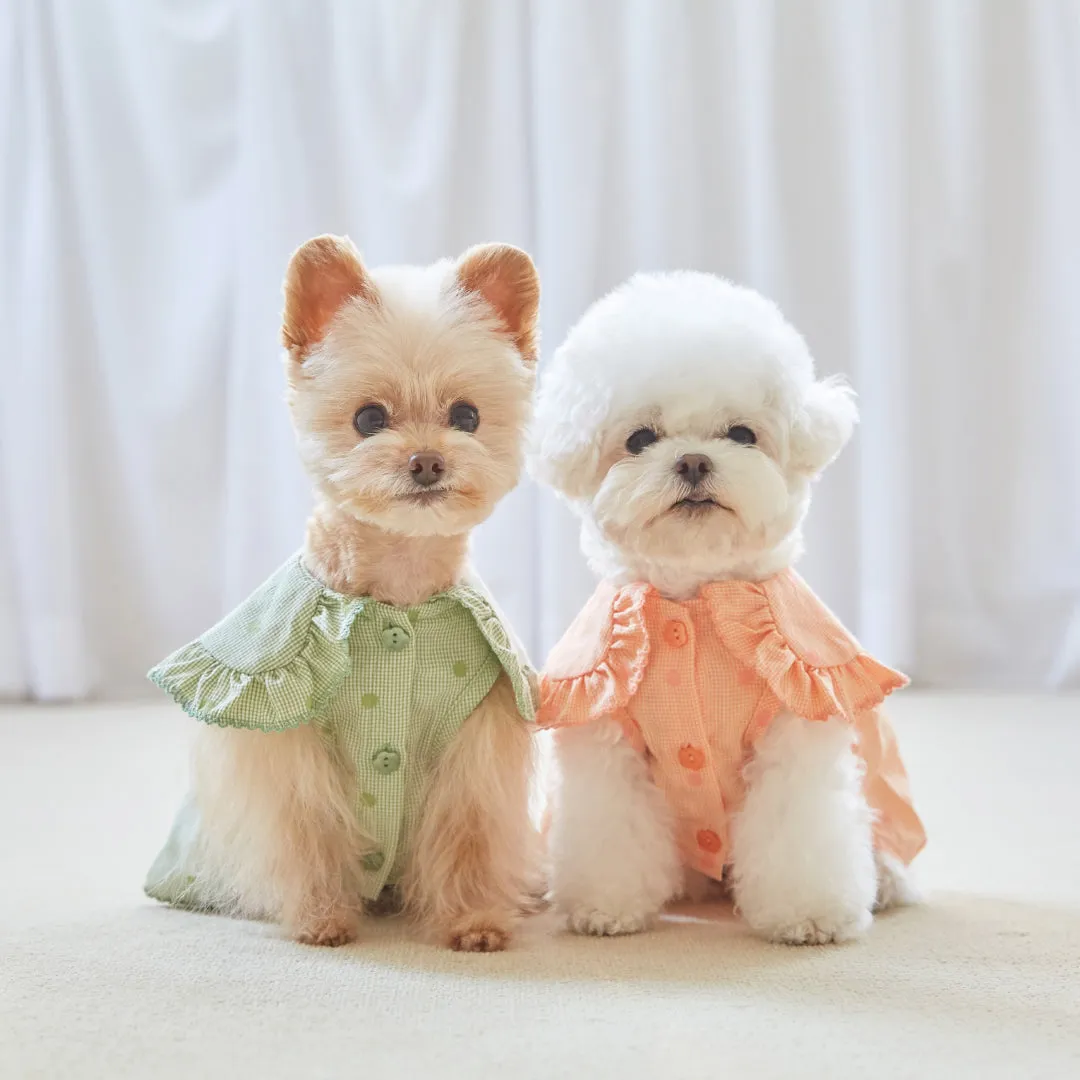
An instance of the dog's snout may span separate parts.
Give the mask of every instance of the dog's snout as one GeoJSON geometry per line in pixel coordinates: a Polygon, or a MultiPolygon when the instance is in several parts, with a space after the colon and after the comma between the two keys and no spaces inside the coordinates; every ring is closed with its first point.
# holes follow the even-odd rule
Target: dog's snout
{"type": "Polygon", "coordinates": [[[710,459],[702,454],[684,454],[678,458],[675,464],[675,470],[679,477],[692,486],[696,486],[711,472],[713,467],[710,459]]]}
{"type": "Polygon", "coordinates": [[[436,452],[426,451],[413,454],[408,462],[413,481],[420,486],[427,487],[432,485],[442,478],[445,471],[445,461],[442,455],[436,452]]]}

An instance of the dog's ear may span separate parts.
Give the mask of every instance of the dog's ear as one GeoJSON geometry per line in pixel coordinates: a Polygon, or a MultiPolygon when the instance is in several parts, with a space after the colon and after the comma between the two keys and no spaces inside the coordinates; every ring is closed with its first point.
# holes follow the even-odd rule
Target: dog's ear
{"type": "Polygon", "coordinates": [[[294,252],[288,266],[283,287],[285,300],[283,313],[282,342],[297,362],[302,362],[310,349],[322,341],[335,315],[348,300],[359,297],[374,305],[378,304],[378,293],[362,263],[357,249],[347,237],[324,235],[309,240],[294,252]]]}
{"type": "Polygon", "coordinates": [[[492,309],[509,334],[526,364],[531,366],[536,363],[538,348],[537,320],[539,307],[540,290],[538,274],[530,256],[519,248],[503,244],[487,244],[473,247],[464,253],[457,264],[457,278],[462,291],[479,297],[492,309]]]}
{"type": "Polygon", "coordinates": [[[791,462],[795,470],[810,476],[816,476],[835,459],[851,436],[858,417],[854,391],[841,377],[833,377],[811,384],[793,429],[791,441],[791,462]]]}
{"type": "Polygon", "coordinates": [[[594,493],[597,486],[604,428],[609,409],[609,396],[598,386],[583,386],[574,373],[576,365],[571,343],[564,343],[546,363],[536,400],[527,453],[528,469],[533,478],[553,488],[572,503],[586,499],[594,493]]]}

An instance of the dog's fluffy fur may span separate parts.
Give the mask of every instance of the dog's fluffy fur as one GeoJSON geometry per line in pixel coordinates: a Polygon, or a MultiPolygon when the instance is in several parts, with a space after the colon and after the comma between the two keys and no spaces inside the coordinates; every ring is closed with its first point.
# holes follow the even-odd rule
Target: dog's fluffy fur
{"type": "MultiPolygon", "coordinates": [[[[307,531],[304,559],[309,570],[333,590],[402,606],[420,603],[464,578],[468,534],[518,482],[534,381],[539,284],[532,262],[524,252],[502,244],[473,248],[455,262],[367,271],[350,241],[324,235],[296,251],[286,273],[283,324],[289,404],[302,458],[314,481],[318,500],[307,531]],[[410,457],[421,450],[441,453],[446,471],[434,486],[421,487],[411,478],[410,457]],[[391,423],[375,437],[361,438],[353,424],[357,409],[372,402],[384,406],[391,423]],[[462,400],[478,408],[481,423],[473,435],[449,426],[449,409],[462,400]]],[[[306,726],[278,734],[211,728],[202,730],[196,760],[196,790],[206,834],[204,841],[224,898],[233,910],[279,918],[297,941],[334,946],[354,939],[362,913],[358,877],[359,859],[371,847],[352,810],[350,767],[331,753],[315,728],[306,726]]],[[[528,811],[531,741],[504,674],[466,722],[434,773],[401,890],[407,909],[456,949],[487,952],[505,947],[525,887],[534,846],[528,811]]]]}
{"type": "MultiPolygon", "coordinates": [[[[791,565],[799,557],[812,482],[849,440],[857,417],[852,391],[841,380],[816,380],[808,346],[772,303],[756,293],[703,273],[639,275],[592,306],[556,353],[541,383],[530,468],[566,499],[582,518],[582,545],[596,573],[619,583],[646,580],[671,599],[688,599],[706,582],[724,579],[761,580],[791,565]],[[706,454],[713,467],[697,491],[718,505],[673,510],[691,491],[675,467],[683,454],[706,454]],[[627,437],[645,427],[660,437],[639,455],[626,451],[627,437]],[[726,434],[740,424],[757,436],[755,447],[740,445],[726,434]]],[[[873,855],[871,822],[848,726],[839,719],[821,724],[782,714],[759,741],[747,773],[747,797],[732,826],[732,874],[737,905],[753,929],[778,942],[817,943],[852,938],[869,926],[873,906],[912,899],[903,865],[873,855]]],[[[614,723],[591,730],[561,729],[555,738],[562,776],[551,829],[554,898],[575,931],[604,934],[638,931],[684,885],[667,806],[614,723]]]]}

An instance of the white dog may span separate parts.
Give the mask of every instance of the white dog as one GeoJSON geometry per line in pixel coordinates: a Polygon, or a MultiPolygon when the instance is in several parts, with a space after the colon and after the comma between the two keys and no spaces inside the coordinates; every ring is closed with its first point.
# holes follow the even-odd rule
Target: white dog
{"type": "Polygon", "coordinates": [[[603,583],[549,659],[543,681],[541,723],[554,728],[561,776],[551,823],[552,885],[557,905],[578,933],[613,934],[641,931],[669,898],[690,890],[694,880],[731,878],[737,907],[755,932],[792,944],[852,939],[869,927],[872,910],[915,898],[906,867],[925,841],[888,722],[876,706],[905,679],[868,656],[790,568],[800,555],[812,481],[841,451],[858,419],[851,390],[839,380],[817,381],[805,341],[763,296],[702,273],[638,275],[591,307],[555,355],[541,383],[531,467],[581,514],[583,548],[603,583]]]}

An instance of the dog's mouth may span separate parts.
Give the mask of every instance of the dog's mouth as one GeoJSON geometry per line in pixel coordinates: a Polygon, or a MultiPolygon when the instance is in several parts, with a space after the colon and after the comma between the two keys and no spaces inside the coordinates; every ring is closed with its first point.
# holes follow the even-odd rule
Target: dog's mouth
{"type": "Polygon", "coordinates": [[[677,501],[672,505],[671,510],[696,515],[705,515],[716,509],[725,510],[731,512],[730,508],[711,497],[702,495],[685,497],[677,501]]]}
{"type": "Polygon", "coordinates": [[[400,496],[401,501],[416,506],[423,507],[436,505],[447,500],[452,493],[451,489],[439,487],[440,488],[426,488],[406,493],[400,496]]]}

